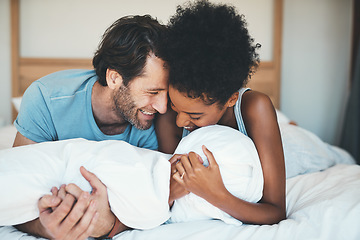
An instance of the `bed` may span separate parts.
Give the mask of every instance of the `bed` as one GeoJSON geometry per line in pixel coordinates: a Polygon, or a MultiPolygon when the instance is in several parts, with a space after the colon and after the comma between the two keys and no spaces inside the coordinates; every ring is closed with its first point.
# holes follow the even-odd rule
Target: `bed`
{"type": "MultiPolygon", "coordinates": [[[[0,127],[0,150],[12,147],[15,137],[17,131],[14,125],[12,124],[8,124],[10,125],[7,125],[0,127]]],[[[12,102],[13,110],[14,114],[17,114],[18,110],[19,112],[21,101],[21,97],[14,97],[13,99],[12,97],[12,102]]]]}
{"type": "Polygon", "coordinates": [[[13,125],[5,125],[7,126],[0,127],[0,150],[12,147],[13,142],[15,138],[16,130],[15,126],[13,125]]]}
{"type": "MultiPolygon", "coordinates": [[[[264,239],[349,239],[360,239],[360,230],[357,225],[360,218],[360,167],[353,162],[344,160],[348,155],[339,149],[322,142],[318,139],[309,145],[317,145],[311,152],[303,148],[305,156],[310,156],[308,160],[315,164],[317,168],[308,169],[303,173],[299,172],[288,177],[286,184],[286,203],[287,219],[273,225],[238,225],[228,224],[220,220],[203,220],[166,224],[147,230],[136,230],[128,231],[118,234],[114,239],[122,240],[155,239],[182,239],[264,239]],[[329,157],[316,158],[326,149],[337,150],[328,155],[332,155],[336,152],[341,151],[337,161],[331,162],[329,157]]],[[[20,232],[12,227],[0,227],[0,235],[2,239],[9,239],[34,240],[35,238],[20,232]]],[[[295,127],[289,123],[279,122],[281,129],[285,126],[295,127]]],[[[286,116],[280,115],[279,120],[286,120],[286,116]]],[[[309,142],[309,137],[303,147],[309,142]]],[[[285,152],[288,147],[284,146],[285,152]]],[[[315,136],[310,133],[311,138],[315,136]]]]}
{"type": "MultiPolygon", "coordinates": [[[[360,239],[360,230],[357,225],[360,220],[360,166],[353,164],[343,164],[339,162],[333,162],[327,165],[319,165],[310,172],[305,172],[287,179],[286,186],[287,219],[278,224],[270,225],[247,225],[235,226],[219,220],[206,220],[181,223],[165,224],[150,230],[137,230],[127,231],[117,235],[114,239],[123,240],[154,239],[172,239],[176,240],[185,239],[287,239],[360,239]]],[[[40,77],[55,71],[72,68],[91,68],[91,59],[64,59],[26,58],[19,56],[19,0],[11,1],[12,44],[12,75],[13,97],[21,97],[26,88],[34,81],[40,77]]],[[[282,4],[282,0],[275,0],[274,18],[273,60],[261,63],[256,74],[250,82],[250,87],[268,94],[276,107],[280,107],[280,87],[282,4]]],[[[12,227],[0,227],[0,239],[34,240],[35,238],[18,231],[12,227]]],[[[16,133],[14,126],[10,125],[0,129],[0,148],[10,148],[16,133]]],[[[287,124],[289,120],[280,113],[279,118],[287,124]]],[[[13,111],[14,120],[17,113],[14,106],[13,111]]]]}
{"type": "Polygon", "coordinates": [[[278,224],[267,226],[246,225],[238,226],[228,225],[221,221],[213,220],[164,225],[152,230],[144,231],[129,231],[119,235],[116,239],[169,239],[169,235],[173,239],[267,239],[352,239],[360,239],[360,231],[357,225],[360,214],[360,167],[356,165],[337,165],[323,171],[299,176],[287,180],[287,220],[282,221],[278,224]]]}

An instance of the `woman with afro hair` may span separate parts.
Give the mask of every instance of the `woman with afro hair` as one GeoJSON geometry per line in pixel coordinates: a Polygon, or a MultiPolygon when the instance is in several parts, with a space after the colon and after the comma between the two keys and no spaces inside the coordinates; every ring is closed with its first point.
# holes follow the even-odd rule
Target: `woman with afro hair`
{"type": "Polygon", "coordinates": [[[257,149],[263,171],[264,181],[263,197],[258,203],[251,203],[233,196],[224,186],[217,163],[210,151],[204,148],[204,152],[210,163],[209,167],[205,167],[194,162],[199,160],[195,153],[185,156],[175,155],[171,158],[173,174],[171,180],[171,192],[169,200],[170,204],[175,200],[191,192],[203,198],[215,206],[242,222],[252,224],[275,224],[286,218],[285,185],[285,170],[284,157],[280,133],[275,110],[270,98],[262,93],[246,88],[247,81],[255,71],[260,61],[256,52],[259,47],[249,35],[244,16],[237,13],[234,7],[222,4],[213,4],[207,1],[198,1],[184,6],[178,6],[176,14],[170,19],[166,46],[167,52],[165,57],[170,69],[169,76],[169,109],[166,114],[158,117],[156,127],[160,152],[173,153],[181,138],[198,128],[215,124],[228,126],[240,131],[252,139],[257,149]]]}

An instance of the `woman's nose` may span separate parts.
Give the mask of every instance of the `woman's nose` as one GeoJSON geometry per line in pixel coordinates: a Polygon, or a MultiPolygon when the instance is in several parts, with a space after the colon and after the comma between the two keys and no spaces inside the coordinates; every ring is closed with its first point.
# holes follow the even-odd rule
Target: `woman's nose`
{"type": "Polygon", "coordinates": [[[187,114],[183,113],[178,113],[176,119],[176,123],[178,127],[184,127],[189,125],[190,121],[190,120],[187,114]]]}

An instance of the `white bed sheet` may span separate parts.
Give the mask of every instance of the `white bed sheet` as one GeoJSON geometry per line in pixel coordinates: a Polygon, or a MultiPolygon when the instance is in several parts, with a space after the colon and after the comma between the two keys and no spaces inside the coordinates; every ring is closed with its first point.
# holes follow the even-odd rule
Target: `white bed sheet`
{"type": "Polygon", "coordinates": [[[258,226],[259,225],[247,225],[237,226],[229,225],[217,220],[212,220],[164,225],[154,229],[145,231],[128,231],[118,235],[115,239],[120,240],[139,240],[143,239],[150,240],[166,239],[179,240],[218,239],[263,239],[290,240],[302,239],[306,240],[311,239],[320,239],[329,240],[344,239],[351,240],[360,239],[360,230],[359,226],[360,218],[360,166],[356,165],[337,165],[324,171],[308,174],[298,176],[287,180],[287,220],[281,221],[279,224],[258,226]]]}
{"type": "MultiPolygon", "coordinates": [[[[287,180],[287,219],[277,224],[269,226],[246,225],[238,226],[230,225],[218,220],[208,220],[192,222],[169,224],[163,225],[154,229],[142,231],[138,230],[128,231],[118,235],[113,239],[122,240],[140,240],[144,239],[148,240],[171,239],[178,240],[219,239],[223,240],[230,239],[292,239],[290,240],[315,239],[334,240],[339,239],[356,240],[360,239],[360,230],[358,226],[360,221],[360,166],[356,165],[337,165],[323,171],[297,176],[287,180]]],[[[13,227],[0,227],[0,239],[21,240],[32,240],[39,239],[18,231],[13,227]]],[[[14,125],[9,125],[4,127],[0,128],[0,149],[11,148],[16,132],[14,125]]]]}
{"type": "Polygon", "coordinates": [[[14,125],[7,125],[3,127],[0,127],[0,150],[2,149],[11,148],[13,144],[15,137],[17,131],[14,125]]]}
{"type": "MultiPolygon", "coordinates": [[[[238,226],[230,225],[218,220],[209,220],[181,223],[163,225],[154,229],[142,231],[138,230],[127,231],[116,236],[114,239],[119,240],[159,240],[166,239],[179,240],[218,239],[224,240],[229,239],[255,239],[298,240],[319,239],[330,240],[342,239],[353,240],[360,239],[360,230],[358,226],[360,219],[360,166],[356,165],[336,165],[324,171],[302,175],[287,180],[287,219],[275,225],[246,225],[238,226]]],[[[34,240],[34,238],[23,233],[17,231],[12,227],[2,227],[0,230],[1,239],[34,240]]]]}

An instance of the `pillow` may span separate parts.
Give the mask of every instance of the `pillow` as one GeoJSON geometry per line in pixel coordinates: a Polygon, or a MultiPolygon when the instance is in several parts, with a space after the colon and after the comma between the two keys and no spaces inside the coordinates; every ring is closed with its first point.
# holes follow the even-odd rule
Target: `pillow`
{"type": "Polygon", "coordinates": [[[12,125],[7,125],[5,126],[0,128],[0,150],[2,149],[11,148],[14,142],[14,141],[17,131],[14,125],[10,124],[12,125]]]}
{"type": "MultiPolygon", "coordinates": [[[[208,161],[202,150],[202,145],[204,145],[213,153],[214,157],[218,164],[224,184],[228,191],[235,196],[244,200],[251,202],[257,202],[262,198],[263,184],[263,176],[260,162],[256,148],[251,139],[243,134],[239,131],[232,128],[218,125],[203,127],[196,130],[181,140],[175,152],[177,154],[183,154],[192,151],[197,153],[204,161],[204,165],[208,166],[208,161]]],[[[219,219],[227,223],[236,225],[240,225],[243,223],[217,208],[216,208],[205,200],[192,193],[191,193],[175,201],[172,210],[171,222],[180,222],[210,218],[219,219]]]]}
{"type": "Polygon", "coordinates": [[[347,152],[339,147],[333,146],[323,141],[313,133],[300,127],[293,121],[292,121],[283,113],[276,108],[276,112],[282,139],[286,171],[286,178],[291,178],[298,175],[321,171],[337,164],[354,164],[355,162],[354,158],[347,152]]]}
{"type": "Polygon", "coordinates": [[[298,126],[285,123],[279,124],[283,147],[285,160],[286,174],[286,178],[290,178],[299,175],[323,170],[337,164],[354,164],[355,162],[354,158],[347,152],[339,147],[333,146],[323,141],[313,133],[298,126]]]}
{"type": "Polygon", "coordinates": [[[289,123],[291,122],[289,118],[282,112],[280,110],[276,109],[276,113],[278,122],[280,124],[285,123],[289,123]]]}
{"type": "Polygon", "coordinates": [[[22,97],[13,97],[11,101],[12,101],[12,103],[18,113],[20,111],[21,101],[22,101],[22,97]]]}
{"type": "MultiPolygon", "coordinates": [[[[170,218],[170,214],[168,205],[170,170],[168,159],[172,156],[151,150],[139,148],[122,141],[110,140],[98,142],[81,139],[73,139],[54,142],[47,142],[13,148],[0,151],[0,191],[4,197],[0,197],[0,225],[14,225],[29,221],[38,217],[37,203],[39,198],[45,194],[50,194],[51,187],[63,184],[74,183],[86,191],[91,191],[90,184],[80,175],[79,168],[83,166],[95,174],[107,187],[109,201],[111,209],[121,222],[132,228],[141,229],[148,229],[158,226],[170,218]]],[[[205,144],[214,155],[219,165],[225,185],[231,193],[245,200],[256,202],[262,197],[263,182],[261,166],[254,146],[251,140],[236,130],[228,127],[220,126],[211,126],[198,129],[182,140],[175,153],[187,153],[194,150],[206,160],[201,150],[201,145],[205,144]]],[[[175,201],[171,214],[171,219],[175,222],[214,218],[238,225],[242,223],[193,194],[189,194],[183,198],[175,201]]]]}

